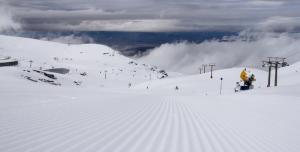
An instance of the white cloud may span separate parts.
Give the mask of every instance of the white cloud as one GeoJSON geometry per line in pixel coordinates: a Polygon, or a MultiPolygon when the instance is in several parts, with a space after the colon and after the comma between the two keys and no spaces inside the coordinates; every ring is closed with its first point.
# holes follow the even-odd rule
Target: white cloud
{"type": "Polygon", "coordinates": [[[300,24],[300,17],[289,17],[277,16],[273,16],[275,17],[271,17],[266,20],[262,22],[257,24],[256,27],[257,30],[268,31],[270,32],[275,31],[279,31],[288,32],[292,31],[299,30],[300,24]]]}
{"type": "Polygon", "coordinates": [[[2,31],[11,30],[15,30],[20,28],[21,27],[19,23],[15,22],[12,15],[7,7],[3,6],[0,6],[0,32],[2,31]]]}
{"type": "Polygon", "coordinates": [[[260,67],[262,60],[269,56],[273,56],[288,57],[288,61],[291,63],[298,61],[300,57],[300,38],[295,38],[287,34],[272,34],[267,34],[259,35],[257,40],[253,41],[244,41],[246,35],[236,38],[235,37],[235,41],[228,42],[212,41],[208,41],[198,44],[184,42],[172,44],[164,44],[157,48],[151,51],[150,54],[140,59],[141,61],[149,63],[155,65],[159,65],[159,66],[168,70],[181,72],[186,73],[197,73],[199,68],[202,64],[215,63],[217,66],[217,68],[227,68],[239,66],[243,66],[260,67]]]}
{"type": "Polygon", "coordinates": [[[76,26],[72,28],[81,29],[95,31],[99,30],[106,31],[179,31],[184,30],[184,28],[177,25],[180,23],[176,20],[112,20],[114,21],[108,20],[103,20],[101,21],[84,21],[77,26],[76,26]]]}

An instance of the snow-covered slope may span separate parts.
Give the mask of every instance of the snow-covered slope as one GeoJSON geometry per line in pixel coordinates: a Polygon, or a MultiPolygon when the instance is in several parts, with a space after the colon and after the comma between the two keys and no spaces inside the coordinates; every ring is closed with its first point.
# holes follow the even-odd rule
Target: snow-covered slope
{"type": "MultiPolygon", "coordinates": [[[[220,94],[220,90],[224,94],[230,94],[234,93],[235,84],[240,81],[240,72],[245,68],[233,68],[229,69],[219,70],[213,72],[213,79],[210,78],[211,76],[210,72],[204,74],[200,74],[187,76],[183,76],[161,80],[157,80],[149,81],[138,85],[134,88],[139,89],[145,88],[147,87],[153,91],[162,92],[174,92],[175,87],[178,86],[178,91],[182,93],[193,94],[202,94],[209,95],[207,94],[213,95],[220,94]],[[221,77],[222,79],[222,87],[221,84],[221,77]]],[[[281,68],[280,68],[278,73],[278,82],[279,86],[283,86],[300,85],[300,61],[290,66],[281,68]]],[[[247,71],[254,74],[257,80],[253,83],[256,89],[261,89],[266,88],[268,75],[268,72],[256,69],[251,68],[247,68],[247,71]]],[[[274,76],[275,72],[273,70],[271,74],[272,76],[271,85],[274,85],[274,76]]]]}
{"type": "MultiPolygon", "coordinates": [[[[212,80],[210,72],[203,74],[192,75],[188,76],[184,76],[166,79],[165,80],[157,81],[156,80],[144,83],[134,87],[138,89],[144,88],[148,86],[154,91],[162,91],[162,90],[174,92],[175,87],[178,86],[178,91],[182,93],[186,93],[195,94],[195,93],[208,95],[209,94],[213,95],[220,94],[221,84],[221,77],[222,79],[222,93],[234,93],[235,84],[240,81],[240,72],[245,68],[231,68],[233,69],[218,70],[213,72],[213,76],[212,80]]],[[[246,69],[255,75],[258,81],[254,82],[256,88],[260,88],[264,86],[267,78],[267,72],[255,69],[246,69]]]]}
{"type": "Polygon", "coordinates": [[[81,85],[88,86],[95,85],[93,86],[112,87],[110,86],[119,87],[128,87],[129,82],[131,85],[151,79],[158,79],[165,75],[158,71],[161,71],[155,67],[143,64],[118,54],[117,52],[106,46],[93,44],[75,45],[70,45],[24,38],[4,36],[0,36],[0,55],[5,56],[9,56],[17,59],[20,63],[18,67],[19,69],[26,70],[18,75],[28,76],[31,78],[37,78],[40,74],[31,70],[37,70],[41,71],[46,69],[57,68],[65,68],[71,71],[65,75],[55,74],[58,78],[56,83],[59,84],[70,85],[75,84],[72,82],[80,82],[81,85]]]}
{"type": "Polygon", "coordinates": [[[214,78],[210,80],[210,74],[194,75],[187,76],[168,72],[169,77],[162,79],[157,79],[164,75],[156,68],[122,56],[105,46],[92,44],[88,45],[70,45],[6,36],[0,36],[0,55],[14,58],[20,61],[20,65],[15,67],[0,67],[0,152],[21,152],[25,151],[36,152],[44,151],[75,152],[79,151],[102,152],[228,152],[300,152],[300,119],[296,116],[300,115],[300,82],[299,78],[300,62],[279,70],[279,87],[266,88],[267,72],[256,69],[247,69],[256,75],[255,90],[234,93],[235,84],[239,79],[240,71],[244,68],[235,68],[214,71],[214,78]],[[70,69],[69,73],[65,74],[43,71],[54,67],[70,69]],[[221,77],[223,78],[222,87],[222,96],[220,92],[221,77]],[[45,83],[41,80],[47,80],[54,81],[45,83]],[[29,61],[33,61],[31,68],[29,61]],[[107,79],[104,74],[106,69],[107,79]],[[52,79],[52,73],[56,79],[52,79]],[[132,86],[128,87],[129,82],[132,86]],[[179,89],[175,90],[176,85],[179,89]]]}

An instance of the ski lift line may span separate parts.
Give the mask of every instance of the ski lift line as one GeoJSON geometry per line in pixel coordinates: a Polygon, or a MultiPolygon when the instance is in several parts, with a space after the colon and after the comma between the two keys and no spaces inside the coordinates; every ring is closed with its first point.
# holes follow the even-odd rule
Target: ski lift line
{"type": "MultiPolygon", "coordinates": [[[[298,51],[296,52],[291,54],[284,57],[284,59],[296,57],[295,55],[300,54],[300,51],[298,51]]],[[[260,57],[264,57],[268,58],[270,57],[262,56],[258,56],[260,57]]]]}
{"type": "Polygon", "coordinates": [[[242,67],[255,68],[260,68],[262,66],[260,65],[242,65],[242,67]]]}
{"type": "Polygon", "coordinates": [[[300,51],[297,52],[292,54],[286,57],[287,58],[295,57],[295,55],[300,54],[300,51]]]}

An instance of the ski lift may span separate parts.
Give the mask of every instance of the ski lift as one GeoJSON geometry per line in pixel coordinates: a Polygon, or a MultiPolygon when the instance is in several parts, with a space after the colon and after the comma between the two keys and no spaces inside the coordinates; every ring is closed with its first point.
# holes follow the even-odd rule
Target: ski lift
{"type": "Polygon", "coordinates": [[[285,67],[290,65],[286,62],[283,62],[282,65],[282,67],[285,67]]]}

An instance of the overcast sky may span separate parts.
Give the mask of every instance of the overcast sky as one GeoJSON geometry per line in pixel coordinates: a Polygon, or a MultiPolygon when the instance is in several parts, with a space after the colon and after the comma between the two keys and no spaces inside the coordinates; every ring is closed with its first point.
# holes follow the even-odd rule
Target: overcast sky
{"type": "Polygon", "coordinates": [[[214,31],[218,30],[227,31],[237,31],[249,27],[256,27],[271,30],[292,30],[299,29],[300,25],[300,0],[0,0],[0,5],[10,12],[11,16],[20,23],[23,29],[32,30],[51,30],[112,31],[208,31],[214,31]]]}

